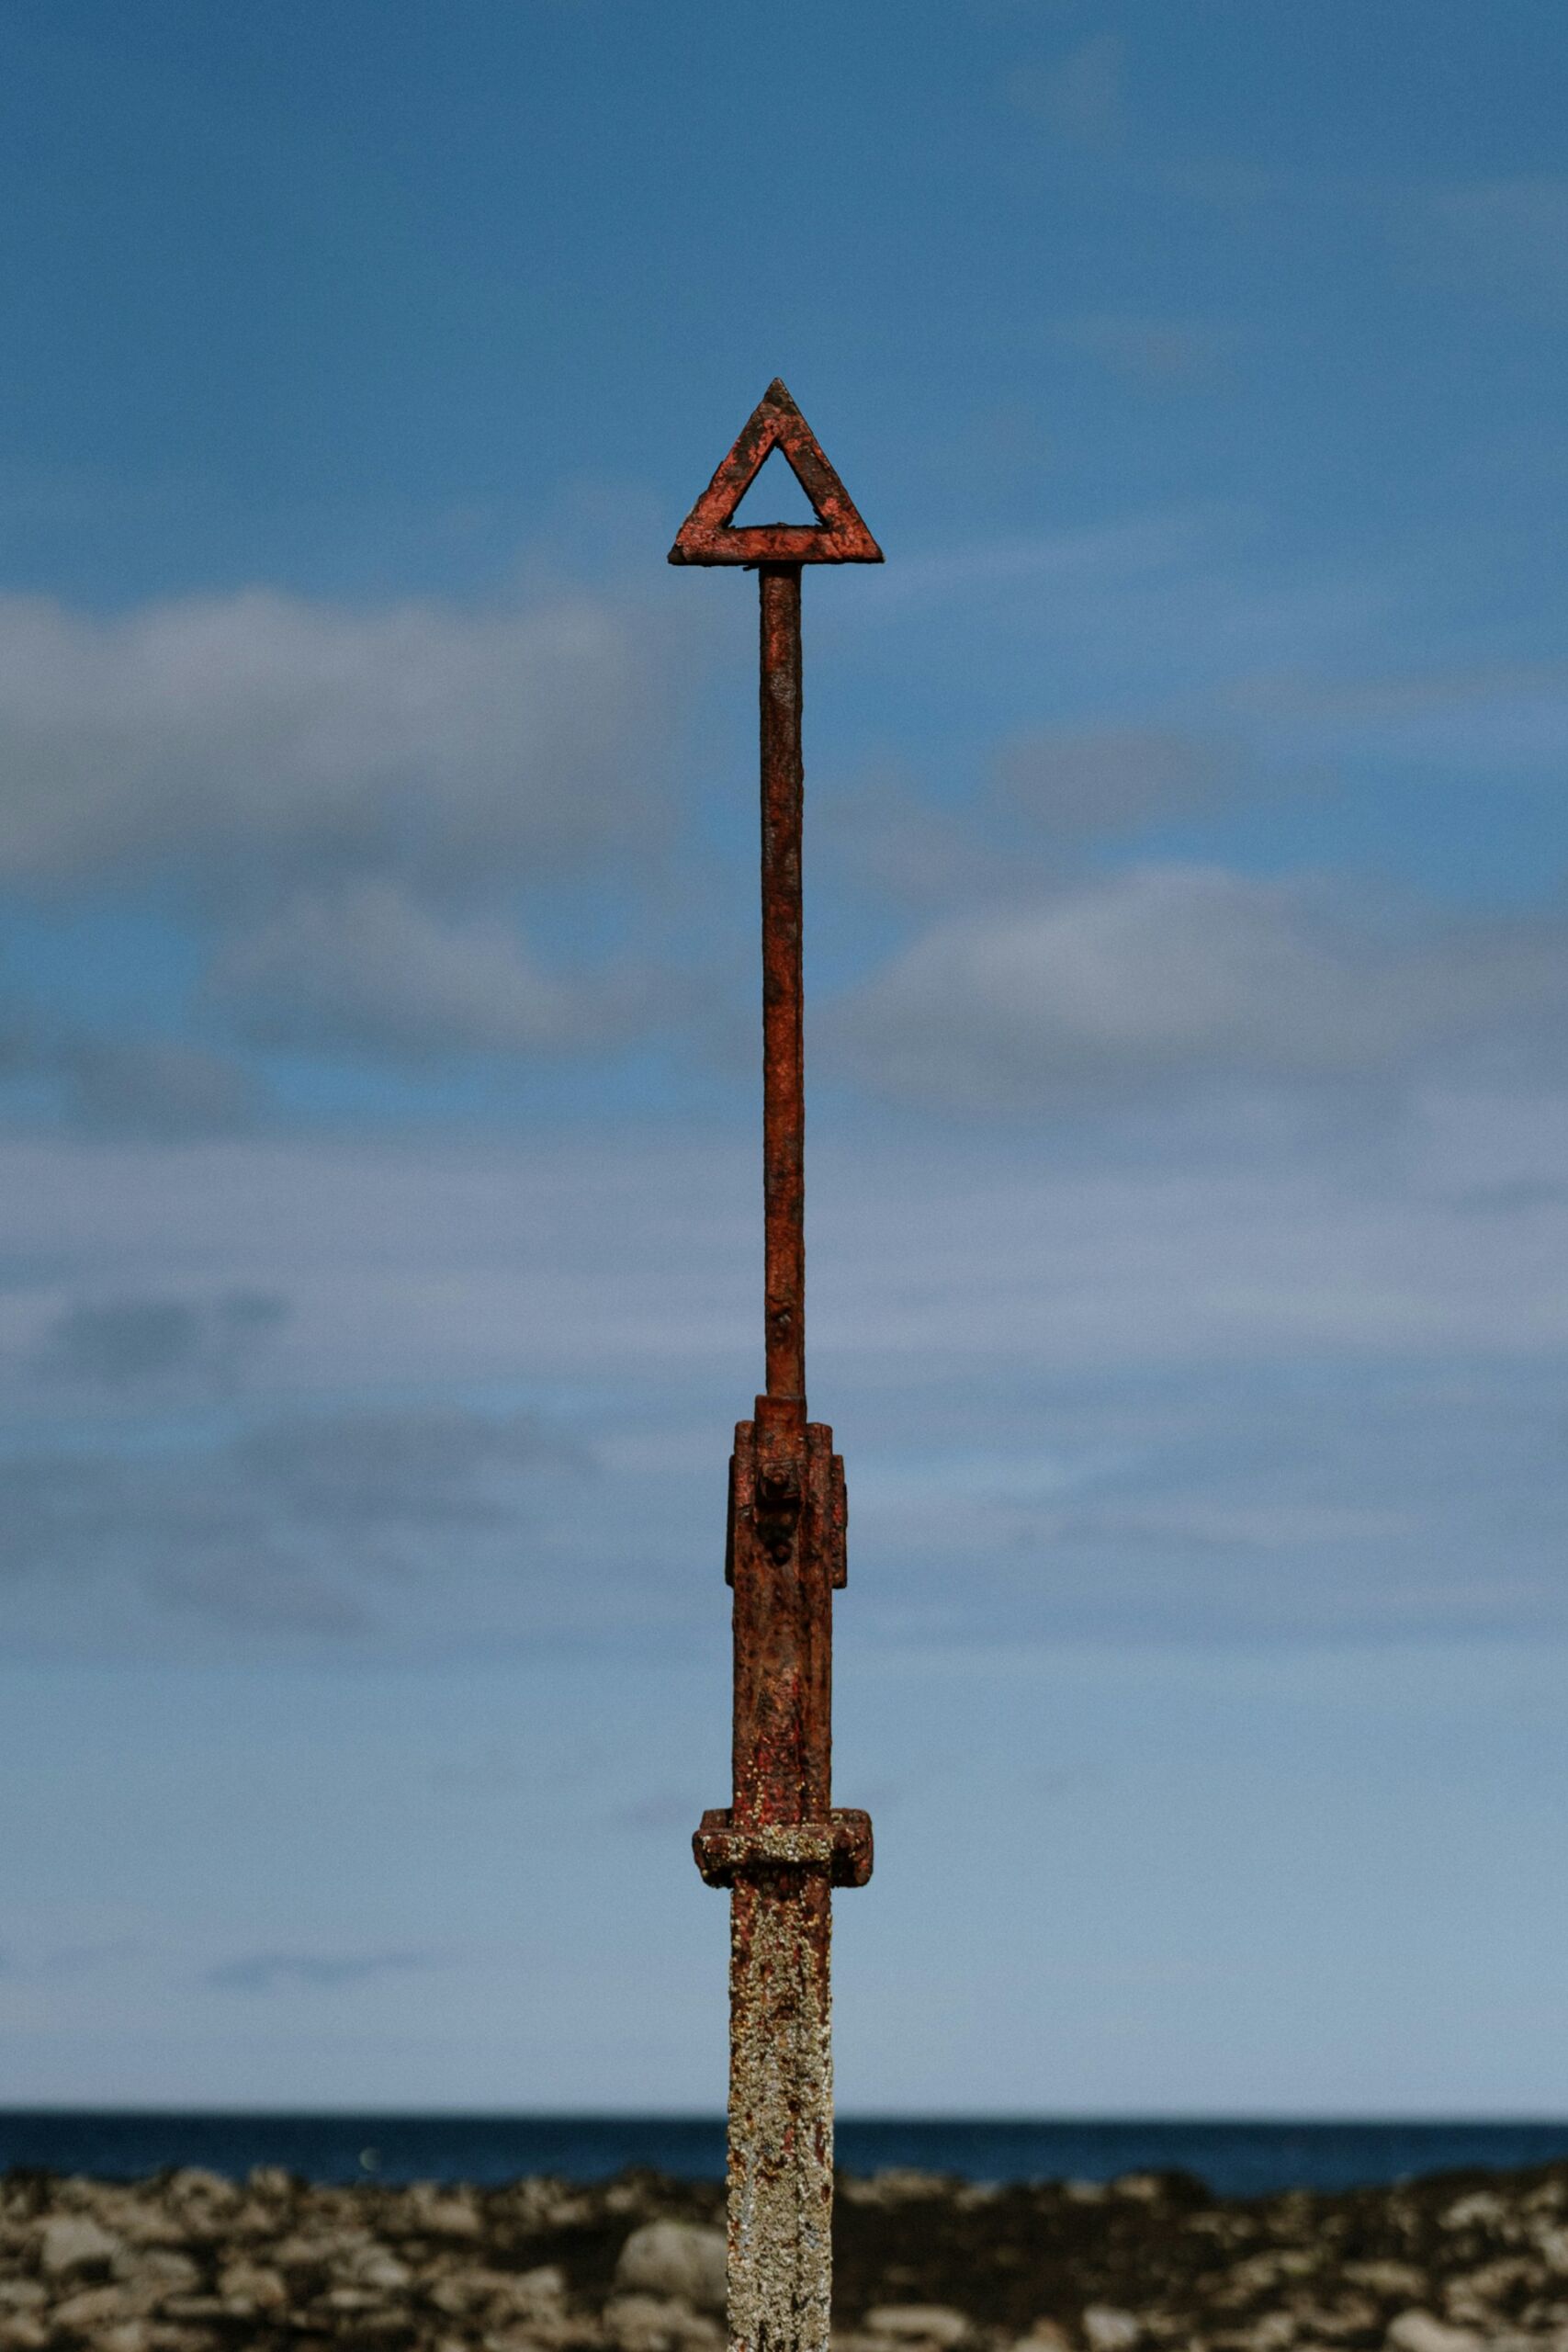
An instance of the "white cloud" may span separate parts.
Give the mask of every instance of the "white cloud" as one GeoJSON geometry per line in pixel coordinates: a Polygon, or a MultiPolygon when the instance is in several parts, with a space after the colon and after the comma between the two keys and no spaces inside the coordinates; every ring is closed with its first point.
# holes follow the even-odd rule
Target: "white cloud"
{"type": "MultiPolygon", "coordinates": [[[[505,1653],[546,1640],[721,1639],[714,1606],[728,1424],[747,1408],[760,1365],[754,1146],[637,1132],[475,1146],[239,1138],[194,1146],[0,1142],[0,1363],[15,1419],[0,1464],[10,1541],[0,1601],[12,1650],[222,1655],[304,1641],[405,1657],[505,1653]],[[213,1368],[226,1302],[288,1297],[243,1386],[213,1368]]],[[[1393,1149],[1319,1139],[1313,1152],[1078,1161],[990,1134],[818,1139],[812,1173],[812,1401],[837,1424],[851,1463],[858,1637],[875,1645],[931,1630],[964,1640],[1061,1629],[1287,1633],[1547,1619],[1561,1609],[1562,1365],[1568,1344],[1568,1193],[1505,1189],[1561,1162],[1563,1100],[1431,1101],[1393,1149]]]]}
{"type": "Polygon", "coordinates": [[[1392,938],[1339,913],[1302,888],[1204,866],[1145,866],[1031,906],[941,922],[915,941],[839,1017],[837,1046],[861,1079],[888,1093],[954,1105],[1030,1107],[1067,1088],[1122,1088],[1215,1078],[1266,1082],[1405,1076],[1434,1053],[1548,1035],[1568,1008],[1568,936],[1549,922],[1433,927],[1417,938],[1392,938]]]}
{"type": "Polygon", "coordinates": [[[34,1054],[38,1068],[57,1069],[64,1081],[66,1115],[72,1124],[93,1133],[141,1135],[161,1139],[238,1131],[251,1125],[259,1105],[259,1090],[251,1073],[232,1058],[175,1038],[77,1036],[57,1041],[50,1051],[34,1054]]]}
{"type": "Polygon", "coordinates": [[[547,1052],[588,1046],[615,1032],[626,1007],[603,980],[571,985],[548,976],[535,965],[514,924],[492,913],[443,920],[418,904],[394,881],[367,876],[336,888],[301,892],[223,952],[213,978],[217,993],[236,1008],[250,1034],[268,1043],[365,1049],[414,1059],[461,1051],[547,1052]]]}
{"type": "Polygon", "coordinates": [[[178,600],[99,619],[40,598],[0,597],[0,876],[18,882],[70,880],[168,868],[243,881],[259,866],[407,865],[495,880],[498,866],[519,874],[538,861],[595,854],[648,835],[658,796],[659,693],[648,631],[606,602],[578,595],[514,611],[473,612],[422,601],[362,611],[255,589],[243,594],[178,600]]]}
{"type": "MultiPolygon", "coordinates": [[[[1297,1356],[1304,1344],[1351,1352],[1544,1351],[1568,1348],[1568,1291],[1544,1275],[1568,1250],[1568,1192],[1506,1194],[1502,1188],[1562,1171],[1568,1097],[1499,1090],[1483,1094],[1422,1093],[1393,1165],[1352,1136],[1320,1140],[1313,1152],[1215,1143],[1182,1153],[1161,1128],[1149,1159],[1084,1163],[981,1128],[858,1140],[818,1133],[811,1159],[812,1350],[826,1393],[888,1379],[949,1391],[958,1367],[1071,1373],[1297,1356]],[[1495,1214],[1476,1214],[1476,1189],[1498,1195],[1495,1214]]],[[[0,1138],[0,1252],[12,1275],[0,1299],[0,1352],[25,1374],[29,1411],[39,1404],[35,1366],[78,1298],[283,1295],[291,1314],[268,1341],[268,1383],[279,1393],[328,1396],[384,1383],[401,1388],[527,1383],[564,1392],[699,1390],[723,1423],[750,1400],[758,1340],[757,1154],[752,1142],[633,1128],[594,1136],[475,1144],[244,1138],[185,1146],[0,1138]]]]}

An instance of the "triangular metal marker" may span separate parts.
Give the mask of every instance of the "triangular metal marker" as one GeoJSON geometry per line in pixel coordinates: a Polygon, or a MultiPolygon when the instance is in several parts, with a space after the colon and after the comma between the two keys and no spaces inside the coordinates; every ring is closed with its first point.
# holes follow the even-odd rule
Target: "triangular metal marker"
{"type": "Polygon", "coordinates": [[[883,554],[782,380],[775,378],[682,526],[668,558],[671,563],[702,565],[831,562],[882,562],[883,554]],[[729,520],[774,447],[781,450],[818,518],[818,524],[734,526],[729,520]]]}

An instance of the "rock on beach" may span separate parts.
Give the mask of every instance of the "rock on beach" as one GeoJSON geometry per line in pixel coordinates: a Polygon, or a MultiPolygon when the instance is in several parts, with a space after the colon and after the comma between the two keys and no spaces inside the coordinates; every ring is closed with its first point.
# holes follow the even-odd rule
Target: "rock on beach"
{"type": "MultiPolygon", "coordinates": [[[[0,2179],[0,2352],[724,2352],[722,2190],[640,2173],[590,2186],[536,2177],[497,2188],[310,2186],[271,2167],[237,2183],[191,2168],[130,2184],[17,2171],[0,2179]]],[[[1568,2352],[1568,2164],[1506,2176],[1438,2178],[1383,2189],[1221,2200],[1184,2176],[1141,2174],[1102,2186],[1042,2183],[987,2188],[910,2171],[840,2180],[835,2227],[835,2352],[1568,2352]]]]}
{"type": "Polygon", "coordinates": [[[695,2308],[723,2313],[726,2297],[726,2237],[724,2230],[671,2219],[652,2221],[633,2231],[623,2247],[616,2265],[616,2281],[621,2287],[685,2301],[695,2308]]]}

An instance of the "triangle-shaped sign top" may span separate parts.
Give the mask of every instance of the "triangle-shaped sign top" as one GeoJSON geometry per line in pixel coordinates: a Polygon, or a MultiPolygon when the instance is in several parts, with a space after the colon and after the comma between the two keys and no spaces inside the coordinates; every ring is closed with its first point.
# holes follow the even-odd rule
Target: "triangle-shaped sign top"
{"type": "Polygon", "coordinates": [[[668,558],[671,563],[699,565],[826,562],[881,562],[884,556],[782,380],[775,378],[682,526],[668,558]],[[775,447],[783,453],[818,519],[815,525],[732,526],[731,516],[775,447]]]}

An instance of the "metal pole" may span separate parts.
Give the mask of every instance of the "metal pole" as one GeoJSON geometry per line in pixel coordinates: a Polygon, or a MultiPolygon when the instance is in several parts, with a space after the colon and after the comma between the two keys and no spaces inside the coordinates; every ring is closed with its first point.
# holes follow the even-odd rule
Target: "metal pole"
{"type": "Polygon", "coordinates": [[[759,566],[761,857],[761,861],[763,1010],[766,1389],[772,1397],[805,1398],[804,1087],[801,853],[803,816],[801,565],[765,564],[759,566]]]}
{"type": "Polygon", "coordinates": [[[765,1385],[750,1420],[738,1424],[731,1464],[726,1576],[734,1589],[733,1803],[705,1814],[693,1844],[705,1880],[731,1890],[728,2304],[733,2352],[829,2352],[833,2148],[829,1959],[832,1886],[864,1884],[872,1866],[871,1822],[865,1814],[831,1807],[831,1593],[846,1580],[844,1473],[829,1428],[807,1420],[805,1363],[801,571],[804,561],[881,561],[881,554],[782,383],[774,382],[676,539],[672,561],[754,563],[759,571],[763,1044],[765,1385]],[[783,447],[819,516],[816,526],[731,527],[733,510],[773,446],[783,447]]]}
{"type": "MultiPolygon", "coordinates": [[[[800,566],[760,566],[761,872],[762,954],[766,1396],[758,1400],[759,1503],[773,1504],[775,1539],[736,1589],[734,1826],[764,1831],[827,1820],[829,1810],[829,1601],[814,1551],[787,1543],[787,1514],[805,1487],[804,1109],[801,850],[803,786],[800,566]]],[[[737,2352],[827,2352],[829,2327],[832,2129],[829,1851],[818,1861],[759,1868],[736,1879],[731,1898],[729,2159],[729,2335],[737,2352]]]]}

